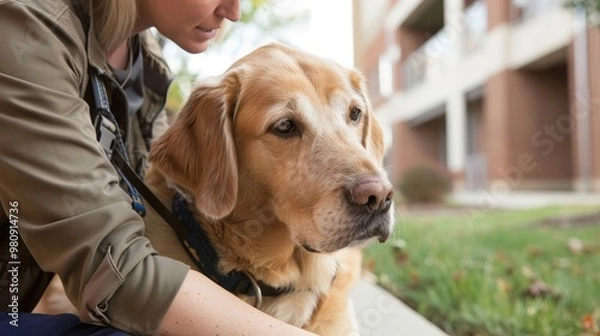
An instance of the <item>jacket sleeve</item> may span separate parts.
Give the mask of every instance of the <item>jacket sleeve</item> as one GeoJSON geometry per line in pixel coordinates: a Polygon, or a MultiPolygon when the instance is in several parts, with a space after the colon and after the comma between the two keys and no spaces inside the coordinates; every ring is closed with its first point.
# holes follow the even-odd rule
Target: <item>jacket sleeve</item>
{"type": "Polygon", "coordinates": [[[0,48],[0,199],[5,210],[9,201],[19,202],[19,234],[43,270],[57,273],[63,282],[69,299],[80,309],[80,318],[85,322],[110,325],[137,334],[147,334],[156,329],[180,287],[189,267],[183,263],[158,255],[143,234],[143,221],[131,208],[129,196],[120,189],[116,172],[96,142],[87,104],[80,98],[85,81],[87,63],[80,25],[68,21],[74,19],[62,1],[47,2],[65,6],[46,13],[16,1],[0,2],[0,45],[9,46],[0,48]]]}

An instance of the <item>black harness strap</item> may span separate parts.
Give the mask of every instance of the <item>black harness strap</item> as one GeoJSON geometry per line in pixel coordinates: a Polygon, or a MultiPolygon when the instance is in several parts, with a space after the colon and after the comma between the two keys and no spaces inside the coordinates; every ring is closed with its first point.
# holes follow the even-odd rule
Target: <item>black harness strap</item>
{"type": "Polygon", "coordinates": [[[164,220],[173,228],[182,244],[184,243],[189,233],[183,224],[179,220],[156,196],[127,163],[123,157],[117,152],[115,152],[112,157],[111,162],[122,171],[124,175],[132,184],[136,188],[137,188],[147,202],[157,213],[164,220]]]}
{"type": "Polygon", "coordinates": [[[255,280],[251,275],[243,271],[232,271],[226,274],[221,273],[218,268],[219,256],[203,226],[199,224],[194,215],[189,209],[186,201],[181,194],[177,193],[173,199],[173,212],[190,233],[186,241],[187,246],[196,252],[198,259],[196,263],[202,273],[208,276],[223,287],[233,293],[242,293],[249,295],[276,296],[280,294],[291,292],[293,290],[290,286],[282,287],[273,287],[259,280],[255,280]]]}
{"type": "MultiPolygon", "coordinates": [[[[99,75],[99,70],[91,66],[89,70],[91,91],[94,98],[94,106],[89,106],[95,115],[93,118],[97,134],[97,138],[110,161],[117,153],[125,163],[125,166],[131,167],[127,155],[127,150],[120,132],[119,125],[111,111],[105,87],[99,75]],[[113,126],[111,130],[109,124],[113,126]]],[[[142,218],[147,213],[141,196],[137,190],[124,175],[120,166],[114,166],[128,188],[128,192],[132,199],[132,207],[142,218]]]]}

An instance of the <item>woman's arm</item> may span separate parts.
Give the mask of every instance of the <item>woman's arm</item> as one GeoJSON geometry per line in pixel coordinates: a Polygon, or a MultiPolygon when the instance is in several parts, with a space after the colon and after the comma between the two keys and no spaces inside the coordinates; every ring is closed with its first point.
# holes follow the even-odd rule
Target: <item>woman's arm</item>
{"type": "Polygon", "coordinates": [[[294,327],[272,317],[252,307],[226,291],[198,272],[190,270],[173,302],[164,317],[156,333],[160,335],[276,335],[294,336],[292,335],[315,335],[301,329],[294,327]]]}
{"type": "MultiPolygon", "coordinates": [[[[79,309],[81,321],[90,323],[111,325],[131,333],[146,334],[157,329],[158,325],[187,275],[189,266],[175,260],[159,256],[143,235],[144,222],[131,208],[131,201],[119,186],[118,176],[96,139],[96,132],[91,122],[88,104],[81,98],[87,86],[86,38],[76,16],[63,1],[0,1],[0,45],[7,46],[0,49],[0,209],[7,210],[12,202],[18,202],[18,232],[25,246],[18,246],[23,251],[26,246],[42,270],[60,275],[70,301],[79,309]]],[[[25,276],[29,269],[21,268],[19,276],[25,276]]]]}

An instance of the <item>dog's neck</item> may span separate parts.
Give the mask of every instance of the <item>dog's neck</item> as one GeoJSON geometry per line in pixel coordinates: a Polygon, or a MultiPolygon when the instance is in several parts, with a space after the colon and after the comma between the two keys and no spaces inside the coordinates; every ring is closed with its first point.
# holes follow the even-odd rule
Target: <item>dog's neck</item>
{"type": "MultiPolygon", "coordinates": [[[[253,206],[245,206],[242,201],[230,215],[220,220],[212,220],[205,217],[195,209],[190,209],[203,226],[214,246],[220,255],[219,268],[225,273],[240,268],[251,273],[257,278],[275,287],[284,287],[292,285],[297,289],[313,290],[319,292],[326,291],[337,269],[337,262],[335,254],[317,254],[308,252],[294,243],[286,226],[271,214],[268,208],[257,207],[255,201],[253,206]],[[321,281],[317,283],[308,283],[302,280],[308,269],[312,273],[322,274],[321,281]]],[[[150,167],[146,174],[145,180],[150,187],[164,204],[169,207],[176,192],[181,191],[187,194],[187,190],[175,190],[180,188],[170,187],[166,178],[158,171],[150,167]]],[[[188,204],[194,204],[193,200],[188,204]]]]}

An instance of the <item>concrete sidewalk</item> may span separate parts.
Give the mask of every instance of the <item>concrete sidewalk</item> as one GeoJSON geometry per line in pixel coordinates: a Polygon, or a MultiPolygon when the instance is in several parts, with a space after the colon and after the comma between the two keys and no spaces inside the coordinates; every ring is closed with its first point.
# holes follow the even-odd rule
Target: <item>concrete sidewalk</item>
{"type": "Polygon", "coordinates": [[[456,192],[449,196],[449,200],[462,205],[469,206],[493,208],[516,209],[524,209],[556,205],[571,206],[600,206],[600,193],[568,192],[549,192],[523,191],[495,192],[487,190],[475,191],[456,192]]]}
{"type": "Polygon", "coordinates": [[[407,306],[395,297],[377,285],[365,279],[361,279],[351,293],[351,300],[355,311],[357,315],[357,319],[361,336],[448,336],[442,331],[430,322],[407,306]]]}

